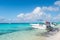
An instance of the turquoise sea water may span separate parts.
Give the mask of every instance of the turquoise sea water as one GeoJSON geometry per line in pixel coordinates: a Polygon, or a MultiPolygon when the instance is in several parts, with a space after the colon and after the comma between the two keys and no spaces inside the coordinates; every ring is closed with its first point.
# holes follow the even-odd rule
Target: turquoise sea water
{"type": "Polygon", "coordinates": [[[5,23],[1,23],[0,26],[0,35],[3,34],[12,32],[19,31],[30,30],[31,30],[31,25],[27,23],[10,23],[12,24],[5,23]]]}
{"type": "Polygon", "coordinates": [[[32,28],[30,24],[28,23],[10,23],[12,24],[4,23],[0,23],[0,40],[40,40],[41,36],[40,38],[40,32],[42,32],[44,32],[42,30],[40,31],[40,28],[39,30],[37,29],[32,28]],[[38,37],[38,35],[39,35],[39,36],[38,37]]]}
{"type": "MultiPolygon", "coordinates": [[[[33,29],[30,24],[31,23],[10,23],[12,24],[6,23],[0,23],[0,35],[10,33],[18,31],[24,31],[33,30],[33,29]]],[[[42,24],[44,23],[39,23],[42,24]]]]}

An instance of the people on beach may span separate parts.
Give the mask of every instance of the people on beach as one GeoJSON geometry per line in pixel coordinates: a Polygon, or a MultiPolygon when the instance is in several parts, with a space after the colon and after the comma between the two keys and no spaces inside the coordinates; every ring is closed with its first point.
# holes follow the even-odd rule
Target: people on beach
{"type": "Polygon", "coordinates": [[[50,22],[46,22],[46,28],[48,32],[53,30],[53,26],[52,28],[50,22]]]}

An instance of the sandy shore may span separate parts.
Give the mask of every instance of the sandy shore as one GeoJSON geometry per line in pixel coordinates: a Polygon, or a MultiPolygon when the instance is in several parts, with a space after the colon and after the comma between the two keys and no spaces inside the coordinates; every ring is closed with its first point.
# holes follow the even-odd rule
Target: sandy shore
{"type": "Polygon", "coordinates": [[[17,32],[6,34],[0,36],[0,40],[42,40],[46,39],[42,36],[37,36],[38,32],[37,34],[38,31],[34,32],[35,31],[24,31],[20,32],[21,31],[17,32]]]}
{"type": "Polygon", "coordinates": [[[52,36],[46,38],[46,40],[60,40],[60,32],[57,33],[52,36]]]}
{"type": "Polygon", "coordinates": [[[0,40],[60,40],[60,30],[59,32],[49,37],[45,37],[41,36],[42,37],[34,35],[31,33],[32,34],[28,34],[25,32],[17,32],[4,35],[2,35],[0,36],[0,40]],[[20,35],[21,33],[22,35],[20,35]],[[23,33],[24,34],[22,34],[22,33],[23,33]]]}
{"type": "MultiPolygon", "coordinates": [[[[57,32],[53,35],[49,37],[46,38],[46,40],[60,40],[60,29],[59,32],[57,32]]],[[[56,26],[59,27],[60,25],[56,26]]]]}
{"type": "MultiPolygon", "coordinates": [[[[1,35],[0,36],[0,40],[60,40],[60,30],[59,32],[55,32],[57,33],[48,37],[42,36],[37,35],[39,36],[36,35],[40,33],[38,32],[42,32],[39,30],[34,30],[36,31],[30,30],[32,31],[21,31],[23,32],[20,31],[7,34],[1,35]]],[[[59,27],[60,25],[58,26],[56,27],[59,27]]]]}

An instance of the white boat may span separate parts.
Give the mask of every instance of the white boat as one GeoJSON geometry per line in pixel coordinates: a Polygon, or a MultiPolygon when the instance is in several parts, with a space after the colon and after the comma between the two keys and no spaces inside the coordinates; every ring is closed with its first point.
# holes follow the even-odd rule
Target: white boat
{"type": "MultiPolygon", "coordinates": [[[[30,23],[31,27],[39,29],[46,29],[46,25],[35,24],[31,24],[30,23]]],[[[51,24],[51,27],[54,27],[56,25],[51,24]]]]}
{"type": "Polygon", "coordinates": [[[35,24],[31,24],[31,25],[33,28],[42,29],[46,29],[46,25],[35,24]]]}

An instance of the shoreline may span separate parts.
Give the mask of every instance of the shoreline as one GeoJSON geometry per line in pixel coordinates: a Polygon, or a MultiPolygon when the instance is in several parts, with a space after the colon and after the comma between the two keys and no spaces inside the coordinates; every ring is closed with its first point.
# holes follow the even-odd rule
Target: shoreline
{"type": "Polygon", "coordinates": [[[21,31],[17,32],[16,32],[8,34],[2,35],[0,36],[0,40],[43,40],[46,39],[42,36],[37,36],[37,33],[39,32],[31,31],[25,31],[19,32],[21,31]],[[32,34],[32,32],[33,32],[33,33],[32,34]]]}
{"type": "MultiPolygon", "coordinates": [[[[0,40],[59,40],[60,38],[59,34],[60,36],[60,29],[58,33],[57,31],[56,34],[52,33],[55,34],[48,37],[44,36],[45,35],[41,36],[40,37],[40,32],[42,32],[42,30],[31,30],[27,31],[20,31],[11,33],[5,34],[0,36],[0,40]]],[[[60,25],[56,26],[59,27],[60,25]]],[[[49,35],[49,34],[48,33],[48,35],[49,35]]]]}

